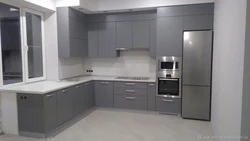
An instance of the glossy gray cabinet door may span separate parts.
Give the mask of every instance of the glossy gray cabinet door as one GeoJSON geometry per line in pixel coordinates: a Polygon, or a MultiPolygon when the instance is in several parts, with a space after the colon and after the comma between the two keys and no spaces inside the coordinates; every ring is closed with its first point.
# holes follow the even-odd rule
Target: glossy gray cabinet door
{"type": "Polygon", "coordinates": [[[44,116],[45,120],[44,124],[45,123],[44,127],[45,129],[45,133],[49,133],[55,129],[56,129],[57,125],[57,113],[56,115],[57,111],[57,93],[55,92],[53,93],[52,93],[44,95],[44,116]]]}
{"type": "Polygon", "coordinates": [[[180,114],[181,112],[181,99],[165,98],[160,97],[156,97],[156,111],[157,111],[165,113],[176,114],[180,114]]]}
{"type": "Polygon", "coordinates": [[[29,132],[40,133],[44,133],[44,117],[43,110],[44,112],[43,105],[43,96],[39,95],[27,94],[17,94],[18,110],[18,125],[19,131],[29,132]]]}
{"type": "Polygon", "coordinates": [[[150,23],[150,57],[156,57],[156,53],[157,41],[157,21],[155,20],[151,20],[150,23]]]}
{"type": "Polygon", "coordinates": [[[157,19],[157,50],[156,52],[157,56],[182,56],[182,49],[183,31],[183,18],[181,17],[163,17],[157,19]]]}
{"type": "Polygon", "coordinates": [[[133,21],[133,48],[149,48],[150,44],[150,21],[133,21]]]}
{"type": "Polygon", "coordinates": [[[132,44],[133,38],[133,23],[131,21],[128,21],[124,22],[117,22],[116,31],[117,29],[117,48],[132,48],[133,46],[133,42],[132,44]]]}
{"type": "Polygon", "coordinates": [[[98,26],[99,27],[98,34],[99,52],[99,57],[115,57],[117,56],[116,51],[116,23],[114,22],[110,22],[106,23],[99,23],[98,26]]]}
{"type": "Polygon", "coordinates": [[[83,113],[85,110],[87,106],[85,106],[85,95],[87,95],[87,91],[85,87],[82,85],[76,85],[78,86],[74,86],[72,89],[72,93],[74,96],[74,115],[75,117],[83,113]]]}
{"type": "Polygon", "coordinates": [[[114,87],[113,82],[107,81],[95,81],[95,102],[97,107],[108,107],[112,108],[114,104],[113,105],[114,99],[113,101],[114,97],[114,89],[113,91],[114,87]]]}
{"type": "Polygon", "coordinates": [[[73,109],[74,103],[73,105],[74,98],[74,94],[73,94],[71,89],[73,88],[66,88],[68,89],[64,89],[58,92],[57,97],[57,124],[58,126],[66,122],[72,118],[73,118],[73,114],[74,108],[73,109]]]}
{"type": "Polygon", "coordinates": [[[57,92],[47,94],[43,95],[31,94],[22,94],[18,93],[17,95],[18,111],[18,123],[19,131],[24,132],[37,133],[45,135],[46,134],[56,129],[57,125],[57,114],[56,116],[57,110],[57,92]]]}
{"type": "Polygon", "coordinates": [[[210,102],[211,96],[210,91],[210,87],[192,86],[183,86],[183,90],[182,111],[182,117],[184,118],[199,119],[206,120],[210,120],[210,102]]]}
{"type": "Polygon", "coordinates": [[[211,80],[211,74],[212,54],[212,31],[187,31],[189,32],[184,32],[184,36],[183,57],[183,85],[195,85],[210,86],[211,80]]]}
{"type": "Polygon", "coordinates": [[[126,95],[115,95],[114,98],[114,107],[116,108],[133,109],[142,110],[146,110],[147,108],[147,97],[142,96],[126,95]]]}
{"type": "Polygon", "coordinates": [[[147,109],[151,111],[155,111],[155,103],[156,91],[156,87],[155,83],[148,83],[148,93],[147,98],[148,96],[147,101],[148,99],[147,108],[147,109]]]}
{"type": "Polygon", "coordinates": [[[95,99],[94,84],[92,80],[91,82],[89,82],[87,83],[88,95],[89,95],[88,106],[89,108],[93,108],[95,105],[95,99]]]}
{"type": "Polygon", "coordinates": [[[92,23],[88,24],[88,57],[98,57],[99,44],[98,39],[98,24],[96,23],[92,23]]]}
{"type": "Polygon", "coordinates": [[[184,19],[184,30],[204,30],[211,29],[209,30],[213,29],[214,19],[213,21],[214,17],[213,15],[195,15],[191,16],[185,16],[184,19]]]}

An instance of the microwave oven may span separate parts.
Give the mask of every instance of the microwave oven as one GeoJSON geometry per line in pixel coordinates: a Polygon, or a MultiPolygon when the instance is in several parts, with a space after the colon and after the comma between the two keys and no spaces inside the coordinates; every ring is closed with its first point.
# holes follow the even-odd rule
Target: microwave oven
{"type": "Polygon", "coordinates": [[[158,71],[178,71],[181,67],[181,60],[182,62],[181,58],[182,59],[181,57],[167,56],[162,56],[157,58],[158,64],[158,71]]]}

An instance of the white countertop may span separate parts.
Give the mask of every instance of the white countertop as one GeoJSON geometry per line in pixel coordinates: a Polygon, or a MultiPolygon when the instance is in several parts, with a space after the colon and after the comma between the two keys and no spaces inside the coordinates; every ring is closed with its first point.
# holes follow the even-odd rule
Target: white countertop
{"type": "Polygon", "coordinates": [[[8,91],[20,93],[24,93],[39,94],[44,94],[59,90],[65,88],[80,84],[86,82],[94,80],[113,81],[118,81],[137,82],[156,82],[156,79],[152,77],[148,80],[134,80],[120,79],[116,79],[115,80],[116,76],[86,76],[84,77],[79,77],[79,81],[64,81],[66,80],[58,81],[43,81],[26,84],[22,84],[22,85],[4,88],[0,89],[0,91],[8,91]]]}

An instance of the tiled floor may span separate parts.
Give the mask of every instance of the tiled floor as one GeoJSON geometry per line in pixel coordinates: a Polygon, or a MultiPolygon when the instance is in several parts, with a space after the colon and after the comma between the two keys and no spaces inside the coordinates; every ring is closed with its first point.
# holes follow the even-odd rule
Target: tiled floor
{"type": "Polygon", "coordinates": [[[159,115],[154,113],[133,111],[98,109],[93,112],[75,124],[56,136],[48,139],[38,139],[7,135],[0,136],[0,141],[201,141],[204,139],[199,139],[200,135],[209,136],[213,135],[212,129],[210,123],[201,121],[185,120],[181,118],[176,116],[166,115],[159,115]]]}

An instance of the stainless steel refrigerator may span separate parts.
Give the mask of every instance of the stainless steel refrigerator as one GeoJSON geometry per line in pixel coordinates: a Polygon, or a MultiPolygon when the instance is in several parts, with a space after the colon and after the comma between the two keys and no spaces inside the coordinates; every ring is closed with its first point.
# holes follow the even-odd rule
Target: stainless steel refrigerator
{"type": "Polygon", "coordinates": [[[186,31],[183,35],[183,74],[183,80],[182,84],[183,88],[182,95],[182,117],[184,118],[204,120],[210,120],[211,98],[211,89],[212,55],[212,38],[213,34],[212,31],[186,31]]]}

